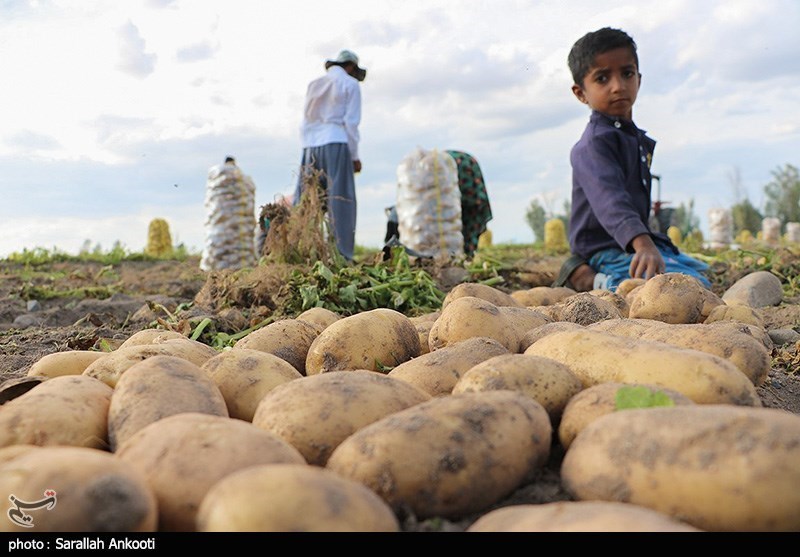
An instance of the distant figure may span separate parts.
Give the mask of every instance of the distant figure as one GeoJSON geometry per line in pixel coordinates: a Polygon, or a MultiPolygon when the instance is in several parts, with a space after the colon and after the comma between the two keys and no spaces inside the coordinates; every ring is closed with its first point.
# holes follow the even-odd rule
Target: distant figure
{"type": "Polygon", "coordinates": [[[572,199],[569,229],[569,239],[572,255],[564,264],[553,286],[567,286],[578,291],[597,289],[615,290],[622,281],[630,277],[648,279],[665,272],[677,272],[693,276],[708,288],[712,286],[706,275],[707,265],[680,252],[667,235],[652,231],[648,225],[651,206],[651,162],[656,142],[634,124],[632,114],[641,81],[636,43],[628,34],[618,29],[604,28],[587,34],[575,42],[567,58],[573,78],[572,91],[576,98],[591,109],[590,119],[581,138],[571,150],[572,178],[572,199]]]}
{"type": "Polygon", "coordinates": [[[255,239],[256,223],[254,206],[255,202],[255,185],[250,177],[242,173],[233,156],[227,156],[223,165],[212,166],[208,172],[204,205],[206,210],[205,233],[205,242],[199,268],[205,271],[252,267],[256,264],[255,239]]]}
{"type": "Polygon", "coordinates": [[[387,228],[385,236],[384,243],[389,242],[393,237],[399,240],[399,224],[396,206],[393,205],[384,209],[387,217],[387,228]]]}
{"type": "Polygon", "coordinates": [[[322,172],[322,185],[326,209],[338,250],[347,261],[352,261],[354,252],[357,208],[355,186],[355,174],[361,171],[362,165],[359,155],[361,108],[361,96],[360,83],[366,77],[366,69],[359,67],[359,60],[355,53],[343,49],[336,59],[325,61],[326,74],[312,81],[307,88],[301,132],[303,151],[300,171],[293,201],[295,205],[299,203],[309,168],[322,172]]]}
{"type": "Polygon", "coordinates": [[[447,153],[451,155],[456,161],[458,173],[458,183],[461,194],[461,208],[462,230],[464,241],[464,253],[468,256],[472,256],[478,247],[479,238],[487,229],[487,224],[493,217],[490,204],[481,169],[475,157],[462,151],[448,150],[447,153]]]}

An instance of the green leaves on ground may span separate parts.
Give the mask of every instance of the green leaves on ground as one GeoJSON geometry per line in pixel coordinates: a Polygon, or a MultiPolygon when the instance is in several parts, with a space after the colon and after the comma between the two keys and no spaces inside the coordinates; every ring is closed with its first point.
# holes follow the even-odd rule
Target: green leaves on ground
{"type": "Polygon", "coordinates": [[[322,307],[343,315],[349,315],[378,308],[389,308],[411,316],[440,310],[445,294],[437,286],[432,277],[425,270],[411,268],[407,254],[402,247],[392,248],[391,259],[383,264],[344,266],[335,271],[318,260],[309,272],[294,271],[290,277],[288,286],[291,296],[287,303],[287,313],[298,313],[316,307],[322,307]]]}
{"type": "Polygon", "coordinates": [[[620,388],[617,392],[615,398],[616,406],[616,410],[632,409],[637,408],[666,407],[674,406],[674,401],[662,392],[655,391],[645,386],[626,386],[620,388]]]}

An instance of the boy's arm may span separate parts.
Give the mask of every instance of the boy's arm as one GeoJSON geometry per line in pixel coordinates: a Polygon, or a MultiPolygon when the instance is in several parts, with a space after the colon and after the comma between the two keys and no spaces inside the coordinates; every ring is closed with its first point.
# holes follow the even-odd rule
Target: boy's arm
{"type": "Polygon", "coordinates": [[[629,271],[630,277],[648,279],[654,276],[665,272],[665,264],[664,260],[649,234],[641,234],[632,240],[631,245],[635,252],[631,260],[629,271]]]}
{"type": "Polygon", "coordinates": [[[648,191],[638,183],[630,183],[620,163],[618,152],[619,147],[612,137],[607,134],[593,136],[575,146],[571,153],[571,163],[573,171],[573,211],[586,212],[591,214],[582,222],[576,223],[575,230],[584,226],[596,228],[585,232],[593,234],[595,238],[604,232],[624,251],[633,249],[632,242],[635,237],[650,232],[640,208],[648,205],[648,191]],[[598,223],[603,230],[596,230],[598,223]]]}

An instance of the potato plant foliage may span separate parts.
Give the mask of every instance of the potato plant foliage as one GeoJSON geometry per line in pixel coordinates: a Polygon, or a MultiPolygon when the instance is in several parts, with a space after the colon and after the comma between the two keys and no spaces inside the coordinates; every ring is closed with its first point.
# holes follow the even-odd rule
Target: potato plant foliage
{"type": "Polygon", "coordinates": [[[316,262],[308,273],[294,270],[289,279],[289,290],[294,294],[287,302],[288,313],[298,313],[316,307],[322,307],[343,315],[349,315],[378,308],[391,308],[410,316],[431,312],[440,309],[445,293],[440,290],[431,276],[424,270],[411,268],[408,256],[403,248],[396,247],[392,249],[391,260],[384,264],[347,266],[336,269],[332,269],[320,261],[316,262]]]}

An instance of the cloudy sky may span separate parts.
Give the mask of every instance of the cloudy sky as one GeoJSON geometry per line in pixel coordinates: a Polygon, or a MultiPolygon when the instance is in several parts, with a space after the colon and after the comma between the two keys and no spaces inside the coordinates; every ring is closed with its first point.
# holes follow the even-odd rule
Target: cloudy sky
{"type": "Polygon", "coordinates": [[[306,86],[343,47],[356,51],[369,74],[363,84],[362,171],[357,177],[358,207],[357,244],[373,247],[382,245],[386,224],[383,208],[395,203],[398,164],[415,149],[458,149],[474,154],[484,172],[494,217],[490,225],[495,242],[529,243],[535,239],[523,216],[532,199],[558,214],[570,192],[569,150],[585,126],[589,110],[572,97],[566,55],[576,38],[605,25],[627,30],[638,43],[643,81],[633,120],[658,141],[652,170],[661,176],[661,199],[675,205],[692,202],[708,236],[708,211],[747,199],[762,208],[764,186],[780,166],[800,164],[800,3],[795,0],[641,0],[604,3],[593,0],[391,0],[269,0],[0,0],[0,255],[38,247],[76,253],[86,241],[108,250],[117,241],[132,252],[143,250],[152,218],[167,219],[174,240],[199,253],[204,243],[204,195],[207,170],[231,153],[256,184],[256,209],[293,189],[301,154],[298,129],[306,86]]]}

